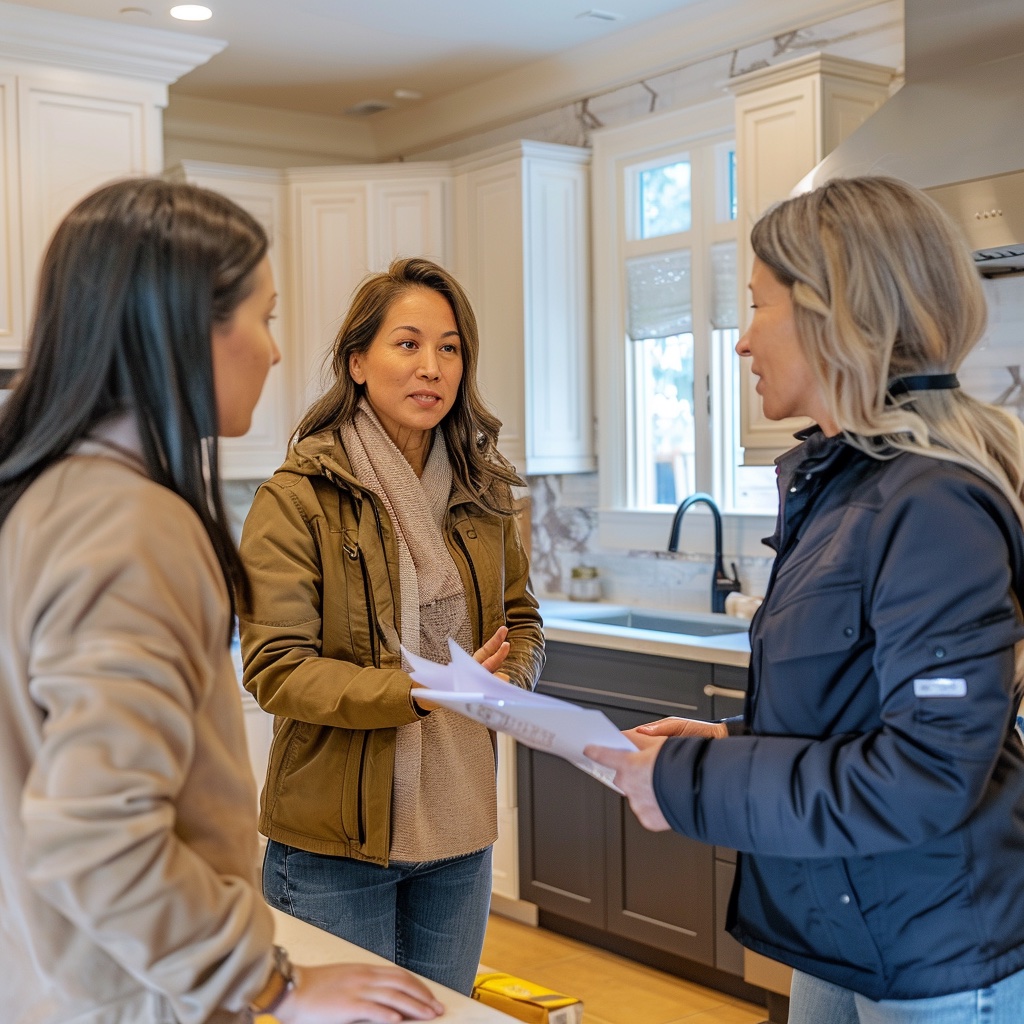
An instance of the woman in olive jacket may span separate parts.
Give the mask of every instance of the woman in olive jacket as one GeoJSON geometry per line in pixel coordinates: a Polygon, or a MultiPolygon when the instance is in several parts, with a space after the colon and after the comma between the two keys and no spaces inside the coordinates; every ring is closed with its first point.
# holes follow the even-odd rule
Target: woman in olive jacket
{"type": "Polygon", "coordinates": [[[475,379],[478,342],[475,318],[462,289],[442,268],[424,259],[404,259],[362,284],[334,345],[335,384],[307,414],[284,466],[258,490],[244,527],[240,551],[250,574],[252,599],[240,612],[245,685],[277,720],[261,807],[261,829],[269,840],[264,866],[264,892],[270,903],[458,990],[471,991],[483,940],[490,895],[490,849],[497,835],[494,746],[486,728],[446,709],[424,709],[413,700],[414,683],[403,667],[401,647],[437,661],[449,660],[449,637],[517,685],[533,688],[543,663],[543,637],[510,490],[521,481],[495,447],[499,424],[478,398],[475,379]]]}
{"type": "Polygon", "coordinates": [[[794,967],[790,1024],[1009,1024],[1020,1021],[1024,1002],[1024,750],[1014,726],[1024,672],[1021,600],[1024,595],[1024,427],[1007,413],[962,393],[955,372],[985,327],[985,300],[967,249],[943,213],[923,194],[889,178],[842,179],[775,207],[753,228],[753,322],[736,349],[751,360],[768,417],[809,416],[817,423],[779,463],[780,508],[772,576],[751,630],[750,684],[743,719],[717,725],[668,719],[631,733],[643,750],[623,757],[598,751],[645,824],[740,850],[729,918],[731,933],[748,947],[794,967]]]}

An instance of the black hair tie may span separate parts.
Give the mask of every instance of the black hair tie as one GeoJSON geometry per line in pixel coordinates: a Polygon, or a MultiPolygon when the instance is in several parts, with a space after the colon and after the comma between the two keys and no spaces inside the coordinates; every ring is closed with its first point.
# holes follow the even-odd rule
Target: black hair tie
{"type": "Polygon", "coordinates": [[[956,389],[960,387],[960,383],[955,372],[945,374],[931,374],[909,375],[895,378],[890,382],[887,390],[890,396],[899,396],[913,391],[944,390],[956,389]]]}

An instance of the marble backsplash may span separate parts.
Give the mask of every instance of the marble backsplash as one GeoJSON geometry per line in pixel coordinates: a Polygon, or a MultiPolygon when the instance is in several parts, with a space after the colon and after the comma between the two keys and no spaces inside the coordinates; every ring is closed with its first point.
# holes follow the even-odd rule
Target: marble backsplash
{"type": "MultiPolygon", "coordinates": [[[[710,611],[712,557],[663,551],[626,551],[602,549],[597,540],[597,474],[541,476],[528,478],[530,493],[530,536],[533,585],[540,597],[564,597],[568,594],[573,567],[584,565],[596,567],[602,587],[602,599],[618,603],[663,609],[710,611]]],[[[726,569],[734,562],[745,593],[761,596],[765,591],[773,559],[765,547],[766,557],[734,557],[725,552],[726,569]]]]}

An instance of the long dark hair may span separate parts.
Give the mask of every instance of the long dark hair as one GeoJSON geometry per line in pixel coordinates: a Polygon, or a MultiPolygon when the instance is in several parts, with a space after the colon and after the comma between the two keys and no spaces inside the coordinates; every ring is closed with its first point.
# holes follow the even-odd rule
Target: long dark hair
{"type": "Polygon", "coordinates": [[[415,257],[394,259],[386,272],[370,275],[358,288],[334,344],[331,360],[334,379],[327,392],[308,409],[295,433],[296,441],[328,428],[335,429],[352,419],[366,387],[353,381],[349,371],[350,355],[366,353],[378,332],[393,302],[412,287],[426,287],[442,295],[452,309],[462,346],[463,371],[454,406],[440,423],[455,479],[479,507],[502,516],[514,515],[511,487],[525,485],[512,466],[498,451],[497,444],[501,422],[486,406],[479,391],[476,378],[479,355],[479,334],[475,314],[463,289],[448,271],[428,259],[415,257]]]}
{"type": "Polygon", "coordinates": [[[247,578],[232,539],[223,506],[218,471],[217,418],[210,339],[214,326],[225,323],[254,287],[253,272],[268,250],[267,234],[253,217],[224,196],[205,189],[153,179],[129,179],[103,187],[82,200],[60,223],[44,257],[25,368],[0,413],[0,527],[29,485],[111,414],[131,413],[137,425],[144,461],[152,479],[180,495],[199,515],[217,555],[233,603],[236,589],[247,591],[247,578]]]}

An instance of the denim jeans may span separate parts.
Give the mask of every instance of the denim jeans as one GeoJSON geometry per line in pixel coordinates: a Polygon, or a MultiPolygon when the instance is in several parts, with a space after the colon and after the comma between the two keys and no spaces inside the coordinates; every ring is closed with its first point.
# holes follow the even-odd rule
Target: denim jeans
{"type": "Polygon", "coordinates": [[[423,863],[391,863],[387,868],[353,859],[309,853],[271,840],[267,844],[263,869],[264,896],[271,906],[352,942],[414,972],[469,996],[479,965],[490,902],[491,876],[491,847],[470,855],[423,863]]]}
{"type": "Polygon", "coordinates": [[[789,1024],[1020,1024],[1024,1019],[1024,971],[1018,972],[989,987],[936,997],[919,999],[873,1001],[864,996],[801,972],[794,970],[790,1003],[789,1024]]]}

